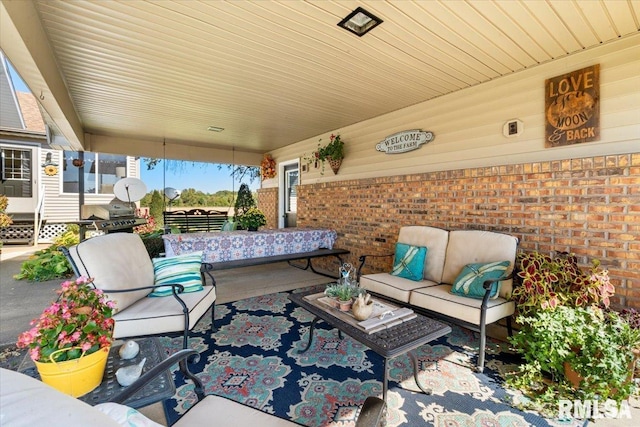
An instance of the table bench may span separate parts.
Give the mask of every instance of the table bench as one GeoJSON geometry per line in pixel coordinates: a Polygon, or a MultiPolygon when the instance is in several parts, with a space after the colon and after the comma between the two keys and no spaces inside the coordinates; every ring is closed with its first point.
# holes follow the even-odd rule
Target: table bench
{"type": "Polygon", "coordinates": [[[227,212],[213,210],[199,209],[191,209],[191,210],[163,211],[164,225],[166,229],[177,230],[182,233],[207,232],[220,231],[223,225],[228,219],[227,212]]]}
{"type": "Polygon", "coordinates": [[[236,260],[217,262],[207,264],[207,270],[212,271],[268,264],[287,261],[291,266],[305,270],[309,269],[314,273],[328,277],[337,279],[338,277],[315,270],[311,260],[315,258],[330,256],[335,256],[343,265],[341,255],[350,254],[349,250],[337,248],[331,249],[322,248],[314,251],[298,253],[277,255],[236,260]],[[306,260],[306,265],[303,267],[290,263],[297,260],[306,260]]]}

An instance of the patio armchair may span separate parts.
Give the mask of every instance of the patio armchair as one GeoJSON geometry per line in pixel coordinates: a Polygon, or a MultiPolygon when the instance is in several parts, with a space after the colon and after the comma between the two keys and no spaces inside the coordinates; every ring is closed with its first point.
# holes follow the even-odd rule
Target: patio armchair
{"type": "MultiPolygon", "coordinates": [[[[177,427],[194,427],[205,426],[226,427],[299,427],[300,425],[244,405],[221,396],[211,395],[204,396],[202,382],[189,371],[185,360],[198,352],[189,349],[180,351],[169,357],[143,375],[114,398],[112,402],[99,404],[94,407],[61,392],[29,376],[2,368],[0,372],[0,398],[2,405],[0,409],[3,423],[15,427],[43,425],[50,427],[77,426],[110,427],[124,426],[133,427],[155,427],[160,426],[135,410],[123,404],[157,375],[177,362],[185,376],[193,381],[198,401],[173,425],[177,427]]],[[[371,396],[366,399],[356,422],[356,427],[377,427],[381,424],[385,410],[384,400],[371,396]]]]}
{"type": "Polygon", "coordinates": [[[76,275],[93,278],[93,284],[97,289],[101,289],[115,305],[113,317],[115,321],[114,339],[177,332],[183,332],[183,348],[187,349],[189,332],[203,315],[211,308],[211,326],[214,330],[214,304],[216,297],[215,284],[206,264],[202,264],[198,254],[189,254],[176,257],[151,259],[140,236],[132,233],[112,233],[91,238],[69,248],[61,248],[69,261],[76,275]],[[210,277],[209,285],[206,277],[210,277]]]}

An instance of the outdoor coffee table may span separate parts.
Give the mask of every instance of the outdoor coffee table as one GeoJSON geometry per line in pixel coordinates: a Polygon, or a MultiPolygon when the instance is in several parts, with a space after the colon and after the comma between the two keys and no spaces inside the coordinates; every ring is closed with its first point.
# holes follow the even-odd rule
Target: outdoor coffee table
{"type": "Polygon", "coordinates": [[[424,388],[418,380],[418,374],[419,364],[413,350],[451,332],[451,327],[440,322],[417,313],[415,317],[401,323],[373,333],[368,333],[353,324],[344,315],[340,316],[339,310],[328,307],[316,301],[319,291],[315,290],[289,294],[289,299],[314,315],[309,334],[309,340],[306,348],[298,351],[303,354],[310,348],[316,323],[322,320],[366,346],[384,358],[383,395],[383,400],[386,400],[388,384],[388,360],[402,354],[408,353],[413,365],[415,381],[422,392],[430,394],[430,390],[424,388]]]}

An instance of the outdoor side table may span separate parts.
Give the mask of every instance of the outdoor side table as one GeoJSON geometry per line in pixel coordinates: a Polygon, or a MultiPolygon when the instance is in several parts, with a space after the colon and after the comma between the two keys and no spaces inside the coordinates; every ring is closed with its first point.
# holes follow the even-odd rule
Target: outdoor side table
{"type": "MultiPolygon", "coordinates": [[[[126,388],[121,386],[117,381],[115,374],[120,367],[127,366],[139,363],[143,358],[147,359],[143,368],[143,374],[164,360],[162,347],[157,337],[133,339],[139,344],[140,350],[137,356],[128,360],[122,360],[118,353],[121,345],[113,346],[110,350],[101,384],[95,390],[77,398],[91,405],[108,402],[126,388]]],[[[167,369],[156,377],[123,403],[128,406],[135,408],[139,408],[167,399],[174,395],[176,390],[171,371],[167,369]]],[[[19,370],[24,374],[40,380],[39,373],[30,358],[29,361],[30,367],[19,370]]]]}
{"type": "MultiPolygon", "coordinates": [[[[140,346],[140,350],[137,356],[132,359],[122,360],[118,354],[120,345],[111,347],[102,383],[94,390],[78,398],[91,405],[107,402],[126,388],[117,383],[115,373],[121,367],[139,363],[142,359],[146,357],[143,373],[160,363],[164,359],[162,348],[158,339],[154,337],[134,339],[140,346]]],[[[135,408],[143,407],[169,398],[175,394],[175,386],[171,372],[167,369],[135,394],[124,402],[125,405],[135,408]]]]}

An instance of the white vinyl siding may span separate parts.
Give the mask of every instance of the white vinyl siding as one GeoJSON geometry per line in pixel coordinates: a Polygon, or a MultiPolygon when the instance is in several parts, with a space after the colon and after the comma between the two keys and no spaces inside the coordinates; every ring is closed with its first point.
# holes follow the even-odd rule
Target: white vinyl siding
{"type": "MultiPolygon", "coordinates": [[[[80,209],[78,199],[78,194],[68,193],[63,193],[62,188],[62,173],[63,151],[44,149],[41,152],[41,163],[43,163],[47,153],[52,153],[52,162],[59,164],[59,173],[54,176],[48,176],[42,172],[41,177],[41,181],[44,186],[45,194],[43,218],[49,223],[60,223],[71,222],[79,220],[79,213],[80,209]]],[[[112,194],[85,194],[85,204],[108,204],[115,196],[112,194]]],[[[127,157],[127,176],[132,177],[139,177],[139,161],[132,157],[127,157]]]]}
{"type": "MultiPolygon", "coordinates": [[[[309,139],[272,152],[276,161],[302,157],[317,149],[318,139],[327,142],[331,133],[339,133],[345,143],[345,158],[337,176],[326,165],[324,175],[311,165],[309,171],[301,174],[300,184],[399,175],[426,172],[576,158],[603,155],[639,152],[640,118],[639,114],[640,84],[640,46],[636,37],[612,43],[513,75],[467,89],[309,139]],[[600,98],[601,135],[598,141],[545,149],[544,90],[545,79],[583,68],[600,63],[600,98]],[[376,151],[376,144],[392,133],[411,129],[419,129],[435,132],[435,140],[414,151],[391,155],[376,151]],[[516,137],[505,137],[502,133],[503,125],[512,119],[520,119],[524,124],[524,132],[516,137]]],[[[277,180],[263,181],[263,187],[277,185],[277,180]]]]}

